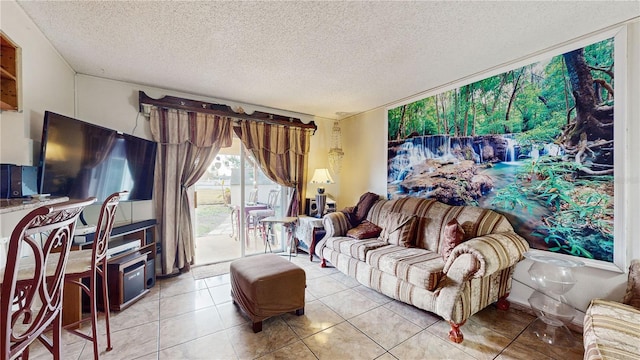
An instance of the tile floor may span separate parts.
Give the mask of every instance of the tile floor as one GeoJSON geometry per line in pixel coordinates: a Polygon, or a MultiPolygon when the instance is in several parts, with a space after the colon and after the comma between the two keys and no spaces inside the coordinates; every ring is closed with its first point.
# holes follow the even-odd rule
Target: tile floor
{"type": "MultiPolygon", "coordinates": [[[[583,359],[581,334],[574,334],[576,341],[573,347],[556,347],[544,344],[533,335],[529,328],[535,317],[513,308],[505,312],[491,306],[470,318],[462,328],[465,338],[463,344],[454,344],[447,339],[448,324],[438,317],[389,298],[367,288],[332,268],[321,269],[317,260],[313,264],[303,254],[291,260],[305,269],[307,276],[306,308],[303,317],[287,314],[266,320],[261,333],[253,334],[249,321],[230,300],[229,274],[197,280],[190,274],[158,281],[151,293],[126,310],[112,313],[112,338],[114,350],[107,353],[101,350],[100,359],[351,359],[563,359],[583,359]]],[[[65,359],[93,359],[92,344],[67,333],[64,337],[65,359]]],[[[35,345],[30,352],[33,359],[45,359],[51,357],[41,346],[35,345]]],[[[102,334],[100,348],[104,349],[106,340],[102,334]]]]}

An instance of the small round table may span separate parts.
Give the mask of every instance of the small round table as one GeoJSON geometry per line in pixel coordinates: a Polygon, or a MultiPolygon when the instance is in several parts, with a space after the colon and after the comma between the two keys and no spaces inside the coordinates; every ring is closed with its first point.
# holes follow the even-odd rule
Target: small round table
{"type": "Polygon", "coordinates": [[[548,344],[565,346],[570,345],[575,341],[570,331],[566,326],[574,317],[576,312],[574,308],[568,304],[564,296],[577,282],[573,275],[573,268],[585,266],[582,261],[569,259],[537,252],[527,252],[523,255],[533,262],[528,271],[531,278],[535,283],[537,288],[528,300],[532,308],[538,317],[530,326],[531,331],[541,340],[548,344]]]}

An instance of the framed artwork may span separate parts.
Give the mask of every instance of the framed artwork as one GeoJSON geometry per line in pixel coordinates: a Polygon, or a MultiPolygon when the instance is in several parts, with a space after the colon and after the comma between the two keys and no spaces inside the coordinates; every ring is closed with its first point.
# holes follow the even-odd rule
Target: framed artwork
{"type": "Polygon", "coordinates": [[[623,268],[625,251],[624,210],[625,118],[626,28],[619,28],[542,53],[468,83],[388,109],[388,150],[387,195],[390,199],[408,196],[433,198],[451,205],[474,205],[493,209],[507,216],[516,231],[528,241],[532,249],[579,257],[589,265],[613,270],[623,268]]]}

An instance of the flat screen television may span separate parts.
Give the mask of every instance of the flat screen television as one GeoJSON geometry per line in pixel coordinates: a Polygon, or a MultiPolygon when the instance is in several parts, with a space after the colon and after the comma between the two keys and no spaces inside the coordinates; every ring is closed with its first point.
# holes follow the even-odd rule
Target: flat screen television
{"type": "Polygon", "coordinates": [[[130,194],[121,200],[152,200],[155,161],[157,144],[154,142],[51,112],[45,111],[39,166],[39,193],[55,196],[66,196],[72,199],[82,199],[95,196],[98,202],[104,201],[110,194],[126,189],[130,194]]]}

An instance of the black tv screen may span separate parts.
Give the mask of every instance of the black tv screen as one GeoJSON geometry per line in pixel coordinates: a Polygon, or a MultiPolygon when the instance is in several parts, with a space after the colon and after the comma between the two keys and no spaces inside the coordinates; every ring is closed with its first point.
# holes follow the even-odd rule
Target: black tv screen
{"type": "Polygon", "coordinates": [[[156,147],[155,142],[122,133],[51,112],[46,110],[43,127],[41,153],[39,165],[39,185],[40,193],[55,196],[67,196],[72,199],[83,199],[94,195],[99,202],[105,200],[112,193],[123,190],[129,191],[128,196],[121,200],[152,200],[156,147]]]}

